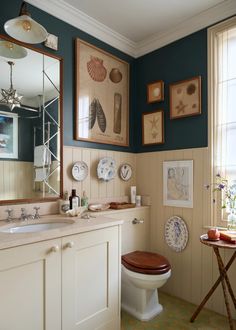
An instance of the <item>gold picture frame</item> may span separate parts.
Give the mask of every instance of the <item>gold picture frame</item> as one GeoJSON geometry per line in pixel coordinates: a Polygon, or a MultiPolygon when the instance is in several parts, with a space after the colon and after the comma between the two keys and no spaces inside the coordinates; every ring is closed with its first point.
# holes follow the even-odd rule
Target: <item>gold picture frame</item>
{"type": "Polygon", "coordinates": [[[201,114],[201,76],[197,76],[192,78],[177,82],[170,85],[170,119],[176,119],[184,117],[199,115],[201,114]]]}
{"type": "Polygon", "coordinates": [[[123,146],[129,146],[129,64],[126,62],[96,47],[77,38],[75,46],[76,81],[75,104],[75,140],[79,140],[93,142],[123,146]]]}
{"type": "Polygon", "coordinates": [[[159,81],[156,81],[147,85],[147,103],[150,103],[159,102],[164,100],[164,82],[161,80],[157,80],[159,81]]]}
{"type": "Polygon", "coordinates": [[[142,145],[150,145],[163,144],[164,142],[164,114],[163,110],[157,110],[152,112],[144,113],[142,115],[142,145]]]}

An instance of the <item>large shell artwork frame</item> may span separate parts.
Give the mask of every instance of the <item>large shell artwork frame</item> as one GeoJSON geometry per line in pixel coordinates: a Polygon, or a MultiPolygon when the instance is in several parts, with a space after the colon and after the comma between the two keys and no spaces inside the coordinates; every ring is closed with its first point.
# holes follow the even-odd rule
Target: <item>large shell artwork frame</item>
{"type": "Polygon", "coordinates": [[[75,108],[75,130],[74,139],[78,140],[122,146],[129,146],[129,64],[121,59],[103,50],[81,40],[77,38],[75,47],[76,51],[75,58],[76,70],[75,75],[76,79],[75,108]]]}

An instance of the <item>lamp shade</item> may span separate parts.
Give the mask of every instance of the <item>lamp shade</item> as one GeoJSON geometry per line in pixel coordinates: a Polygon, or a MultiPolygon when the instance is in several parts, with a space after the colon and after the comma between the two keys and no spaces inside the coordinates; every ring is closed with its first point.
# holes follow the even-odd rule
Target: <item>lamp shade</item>
{"type": "Polygon", "coordinates": [[[0,40],[0,56],[5,57],[11,59],[19,59],[23,58],[27,56],[27,50],[23,47],[15,44],[10,41],[2,40],[0,40]]]}
{"type": "Polygon", "coordinates": [[[4,25],[4,30],[5,28],[6,33],[15,39],[20,41],[32,44],[35,44],[40,43],[46,40],[48,34],[45,28],[30,17],[30,16],[26,15],[22,15],[20,16],[15,18],[7,21],[4,25]]]}

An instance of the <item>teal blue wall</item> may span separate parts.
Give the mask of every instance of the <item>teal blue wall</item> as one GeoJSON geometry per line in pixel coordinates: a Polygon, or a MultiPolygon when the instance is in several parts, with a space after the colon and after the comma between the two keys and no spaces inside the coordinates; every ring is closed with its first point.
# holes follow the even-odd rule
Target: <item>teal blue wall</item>
{"type": "Polygon", "coordinates": [[[207,147],[207,30],[204,29],[168,45],[144,56],[136,60],[137,70],[137,88],[136,92],[137,102],[137,106],[135,120],[135,142],[135,152],[146,152],[160,150],[171,150],[187,148],[207,147]],[[201,75],[202,89],[202,114],[199,116],[188,117],[174,120],[170,120],[169,89],[169,84],[189,78],[201,75]],[[148,146],[142,146],[142,136],[141,127],[142,113],[147,113],[159,109],[164,109],[164,128],[165,142],[163,145],[148,146]],[[164,101],[150,104],[147,104],[146,88],[147,84],[156,80],[163,80],[165,85],[164,88],[164,101]]]}
{"type": "MultiPolygon", "coordinates": [[[[63,134],[64,140],[64,145],[87,147],[96,148],[126,151],[134,151],[133,114],[133,110],[135,107],[134,94],[135,76],[135,66],[134,59],[118,50],[103,42],[68,24],[30,5],[27,5],[32,17],[46,28],[48,32],[57,35],[59,38],[59,50],[56,52],[47,48],[42,45],[36,45],[37,48],[43,48],[48,52],[63,57],[64,61],[64,77],[63,81],[64,85],[64,100],[63,108],[64,130],[63,134]],[[74,71],[75,73],[74,45],[76,37],[82,39],[92,44],[105,50],[127,62],[130,63],[130,147],[122,147],[102,144],[88,143],[73,140],[74,101],[74,71]]],[[[4,0],[0,12],[0,33],[5,34],[3,27],[5,22],[10,19],[18,16],[22,1],[18,0],[4,0]]]]}
{"type": "MultiPolygon", "coordinates": [[[[166,150],[188,148],[203,147],[207,146],[207,29],[203,30],[188,36],[142,57],[136,60],[105,43],[42,11],[32,6],[28,5],[29,9],[33,17],[40,23],[51,33],[59,36],[59,50],[56,52],[45,47],[45,50],[64,58],[64,145],[77,146],[136,152],[145,152],[159,150],[166,150]],[[130,145],[128,148],[102,144],[88,143],[73,140],[74,84],[74,39],[80,38],[109,52],[130,63],[130,145]],[[201,74],[202,80],[202,115],[174,120],[169,120],[169,84],[181,80],[193,77],[201,74]],[[163,109],[165,116],[165,144],[154,146],[142,146],[141,138],[142,134],[141,127],[141,121],[142,113],[148,112],[157,109],[163,109]],[[146,88],[147,84],[156,80],[163,80],[165,84],[165,98],[163,102],[152,104],[147,104],[146,99],[146,88]]],[[[21,0],[7,0],[5,5],[2,5],[0,15],[0,32],[4,34],[3,26],[5,21],[18,15],[21,3],[21,0]]],[[[36,46],[43,48],[42,44],[36,46]]]]}

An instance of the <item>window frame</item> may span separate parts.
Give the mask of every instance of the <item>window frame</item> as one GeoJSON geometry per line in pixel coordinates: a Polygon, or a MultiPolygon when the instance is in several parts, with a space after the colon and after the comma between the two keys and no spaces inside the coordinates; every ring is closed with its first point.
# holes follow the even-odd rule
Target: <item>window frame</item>
{"type": "MultiPolygon", "coordinates": [[[[236,16],[233,17],[211,27],[207,30],[208,36],[208,144],[210,159],[210,183],[215,182],[216,174],[215,158],[216,142],[216,129],[215,131],[216,113],[215,108],[217,103],[216,88],[215,82],[217,77],[217,42],[216,38],[218,33],[223,31],[232,27],[236,27],[236,16]]],[[[211,201],[216,201],[211,203],[210,213],[211,225],[217,226],[221,226],[225,227],[227,224],[226,213],[222,211],[221,205],[222,201],[220,192],[218,193],[213,193],[212,189],[210,189],[211,201]]]]}

